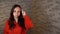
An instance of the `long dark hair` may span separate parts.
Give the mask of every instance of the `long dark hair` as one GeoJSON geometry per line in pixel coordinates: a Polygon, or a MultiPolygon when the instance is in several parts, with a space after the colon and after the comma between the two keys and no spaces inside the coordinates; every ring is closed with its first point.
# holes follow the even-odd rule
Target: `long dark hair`
{"type": "Polygon", "coordinates": [[[18,25],[24,29],[25,29],[24,19],[22,13],[22,9],[20,5],[15,4],[12,8],[11,11],[9,19],[9,24],[8,22],[9,26],[10,30],[11,29],[15,27],[14,20],[15,22],[13,14],[15,8],[18,7],[19,7],[21,11],[20,10],[20,15],[18,17],[18,25]]]}

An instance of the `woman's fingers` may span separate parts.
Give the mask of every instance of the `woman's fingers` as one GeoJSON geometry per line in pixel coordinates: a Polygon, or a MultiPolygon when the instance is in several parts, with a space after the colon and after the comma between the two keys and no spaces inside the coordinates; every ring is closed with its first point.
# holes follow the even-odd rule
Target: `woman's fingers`
{"type": "Polygon", "coordinates": [[[23,17],[24,16],[26,15],[26,11],[22,10],[23,17]]]}

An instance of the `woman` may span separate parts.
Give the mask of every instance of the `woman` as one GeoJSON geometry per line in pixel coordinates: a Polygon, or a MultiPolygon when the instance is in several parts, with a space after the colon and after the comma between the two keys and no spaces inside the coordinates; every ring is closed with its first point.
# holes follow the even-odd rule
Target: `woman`
{"type": "Polygon", "coordinates": [[[33,27],[32,21],[30,19],[26,14],[23,10],[22,12],[22,9],[20,5],[14,5],[11,10],[10,16],[9,19],[6,20],[4,30],[4,34],[26,34],[26,31],[31,28],[33,27]]]}

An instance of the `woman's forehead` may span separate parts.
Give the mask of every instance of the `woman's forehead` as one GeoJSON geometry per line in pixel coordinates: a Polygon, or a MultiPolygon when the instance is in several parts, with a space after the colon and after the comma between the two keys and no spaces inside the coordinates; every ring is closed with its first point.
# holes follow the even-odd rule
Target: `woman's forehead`
{"type": "Polygon", "coordinates": [[[21,8],[17,7],[13,10],[20,11],[20,9],[21,8]]]}

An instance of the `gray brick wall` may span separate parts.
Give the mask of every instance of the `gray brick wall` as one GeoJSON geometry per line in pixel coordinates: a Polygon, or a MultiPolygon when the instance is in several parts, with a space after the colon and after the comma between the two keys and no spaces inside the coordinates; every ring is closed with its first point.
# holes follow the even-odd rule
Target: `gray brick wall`
{"type": "Polygon", "coordinates": [[[11,8],[14,4],[18,4],[21,5],[22,8],[26,11],[27,15],[29,15],[35,27],[34,28],[27,31],[27,34],[60,34],[60,0],[17,0],[19,1],[15,0],[0,0],[0,34],[3,34],[3,29],[5,24],[5,20],[8,19],[11,8]]]}
{"type": "MultiPolygon", "coordinates": [[[[37,29],[34,30],[38,30],[39,33],[38,34],[40,33],[40,34],[60,34],[60,0],[34,0],[33,6],[32,6],[32,11],[34,11],[32,12],[33,16],[34,16],[33,19],[34,19],[33,21],[34,21],[35,25],[37,29]],[[35,22],[34,20],[36,20],[35,22]],[[35,17],[35,19],[34,18],[35,17]],[[37,27],[38,27],[38,28],[37,27]]],[[[36,33],[36,32],[35,33],[36,33]]]]}

